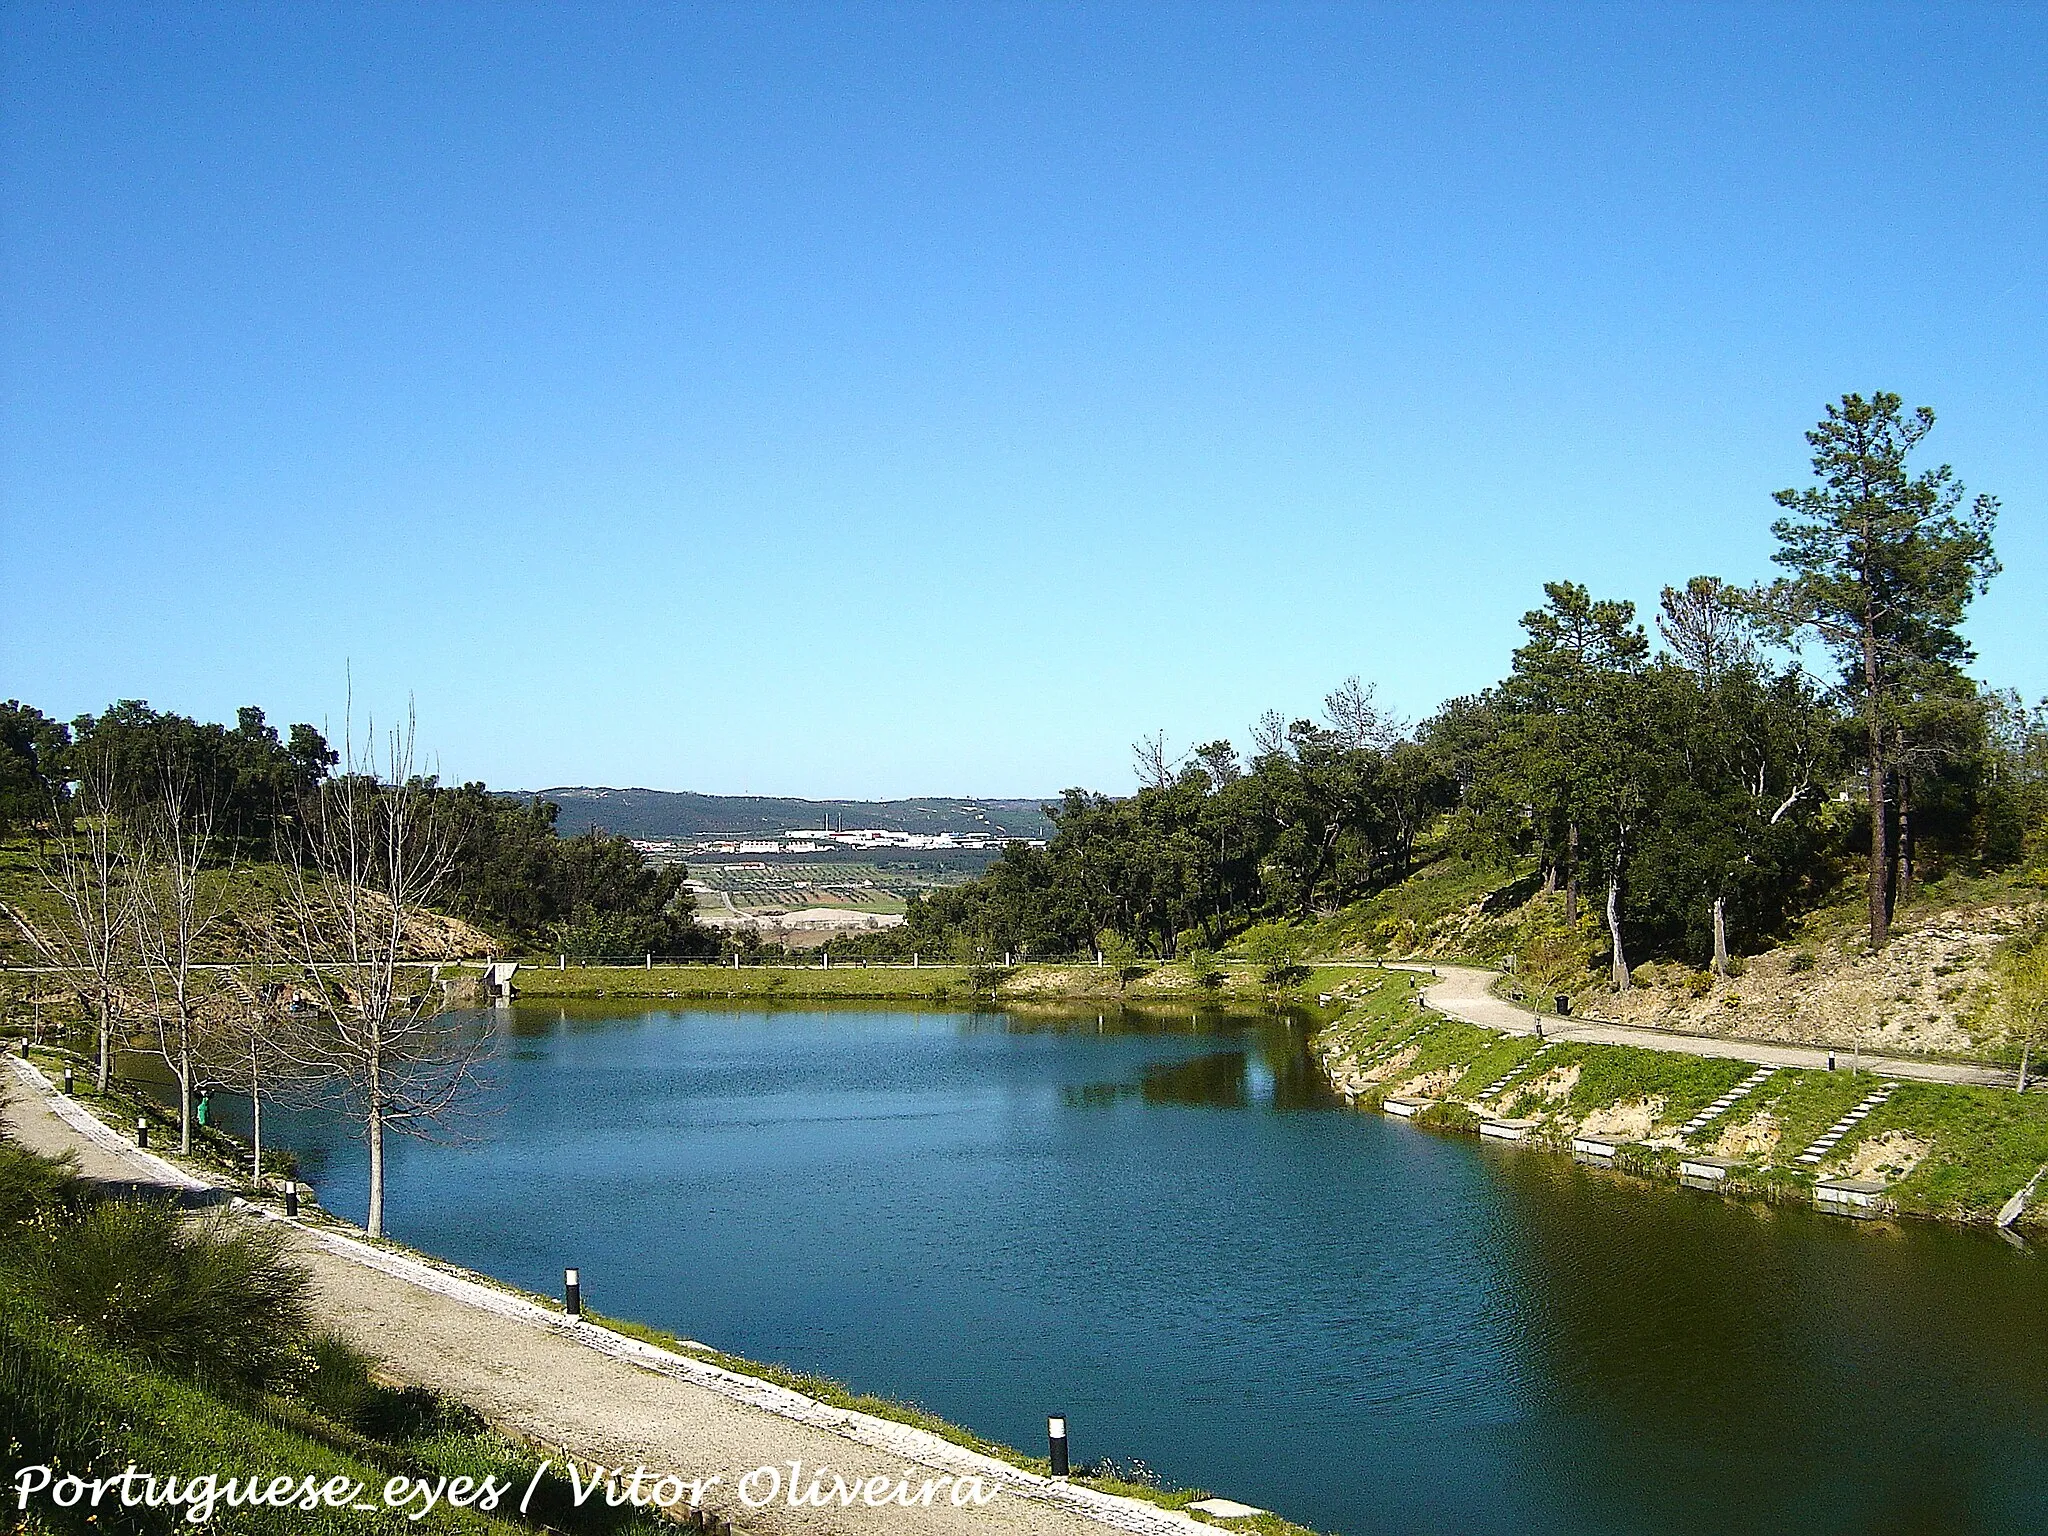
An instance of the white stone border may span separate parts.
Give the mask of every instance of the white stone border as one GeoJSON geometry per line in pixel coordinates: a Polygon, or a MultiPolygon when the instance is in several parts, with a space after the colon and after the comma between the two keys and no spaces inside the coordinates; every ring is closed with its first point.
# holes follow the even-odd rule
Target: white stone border
{"type": "Polygon", "coordinates": [[[134,1165],[153,1180],[191,1191],[210,1190],[228,1195],[234,1208],[295,1229],[331,1254],[466,1306],[570,1339],[608,1357],[718,1393],[747,1407],[840,1435],[854,1442],[955,1476],[974,1475],[1014,1496],[1044,1501],[1133,1536],[1214,1536],[1215,1529],[1177,1511],[1034,1474],[910,1425],[825,1404],[795,1391],[566,1316],[527,1297],[483,1283],[452,1266],[283,1215],[237,1196],[125,1141],[106,1124],[58,1091],[32,1062],[10,1055],[7,1063],[59,1118],[90,1140],[134,1165]]]}

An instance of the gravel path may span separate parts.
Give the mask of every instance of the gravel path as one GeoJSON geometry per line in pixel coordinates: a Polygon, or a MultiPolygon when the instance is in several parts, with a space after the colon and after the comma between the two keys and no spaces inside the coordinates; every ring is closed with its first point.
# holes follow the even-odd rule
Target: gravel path
{"type": "MultiPolygon", "coordinates": [[[[319,1316],[400,1377],[458,1398],[528,1441],[610,1467],[722,1480],[705,1491],[704,1504],[746,1532],[934,1533],[938,1536],[1100,1536],[1105,1527],[1146,1536],[1187,1536],[1215,1530],[1177,1513],[1025,1473],[908,1426],[830,1407],[779,1387],[560,1316],[555,1310],[455,1269],[327,1224],[288,1223],[266,1208],[235,1202],[245,1217],[283,1225],[312,1278],[319,1316]],[[927,1480],[977,1478],[996,1495],[980,1507],[951,1504],[952,1481],[939,1484],[929,1506],[792,1508],[786,1492],[793,1460],[810,1478],[887,1479],[864,1490],[886,1495],[903,1479],[914,1496],[927,1480]],[[776,1468],[785,1492],[763,1508],[742,1501],[737,1481],[762,1466],[776,1468]]],[[[11,1056],[0,1071],[0,1116],[10,1137],[39,1152],[74,1152],[90,1178],[177,1192],[190,1203],[225,1203],[228,1193],[133,1145],[51,1089],[34,1066],[11,1056]]],[[[764,1473],[750,1486],[757,1496],[769,1487],[764,1473]]]]}
{"type": "MultiPolygon", "coordinates": [[[[1631,1046],[1779,1066],[1826,1069],[1830,1052],[1829,1048],[1775,1044],[1692,1034],[1584,1019],[1544,1017],[1544,1038],[1631,1046]]],[[[1391,961],[1386,968],[1429,973],[1441,978],[1422,992],[1429,1005],[1451,1017],[1509,1033],[1526,1035],[1535,1032],[1532,1013],[1492,994],[1491,989],[1502,973],[1481,968],[1391,961]]],[[[2011,1086],[2012,1074],[1996,1068],[1865,1055],[1857,1058],[1849,1049],[1837,1047],[1832,1053],[1843,1070],[1854,1064],[1889,1077],[1974,1085],[2011,1086]]]]}

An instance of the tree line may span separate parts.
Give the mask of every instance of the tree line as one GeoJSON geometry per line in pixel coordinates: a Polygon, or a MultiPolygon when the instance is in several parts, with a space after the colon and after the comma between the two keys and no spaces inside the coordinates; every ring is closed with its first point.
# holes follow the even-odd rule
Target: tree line
{"type": "MultiPolygon", "coordinates": [[[[151,708],[144,700],[125,700],[66,724],[14,699],[0,704],[0,835],[71,834],[85,793],[118,821],[141,825],[173,779],[189,809],[203,808],[209,824],[209,859],[214,865],[275,863],[291,857],[293,829],[306,825],[305,809],[334,778],[340,756],[317,727],[301,723],[280,734],[259,707],[241,708],[233,728],[151,708]]],[[[565,839],[556,835],[554,802],[497,795],[479,781],[444,786],[433,775],[420,775],[418,787],[449,846],[449,873],[439,894],[442,910],[485,928],[512,953],[547,950],[590,959],[647,953],[683,956],[716,950],[716,942],[697,925],[683,865],[651,865],[627,839],[595,829],[565,839]]]]}
{"type": "Polygon", "coordinates": [[[39,912],[9,914],[75,992],[92,1037],[97,1091],[111,1090],[118,1051],[139,1049],[162,1060],[174,1085],[180,1150],[191,1151],[210,1084],[245,1093],[252,1109],[252,1172],[264,1179],[263,1107],[282,1098],[329,1104],[354,1120],[369,1149],[369,1230],[383,1231],[386,1137],[431,1132],[471,1095],[490,1032],[445,1010],[461,987],[430,962],[449,951],[434,929],[445,913],[478,918],[511,950],[543,944],[584,955],[715,948],[694,924],[682,867],[651,868],[628,841],[598,832],[557,838],[552,804],[491,796],[480,783],[447,788],[415,767],[412,727],[346,736],[339,753],[310,725],[281,738],[255,709],[241,710],[235,730],[158,712],[135,700],[64,725],[12,700],[0,712],[0,755],[9,831],[22,832],[45,889],[39,912]]]}
{"type": "Polygon", "coordinates": [[[1638,958],[1678,958],[1726,970],[1731,952],[1766,943],[1860,868],[1872,946],[1886,943],[1896,909],[1933,868],[1997,869],[2048,856],[2048,710],[1975,682],[1961,626],[1970,603],[1995,577],[1995,498],[1968,498],[1949,466],[1917,470],[1912,461],[1935,416],[1882,393],[1842,397],[1808,435],[1812,481],[1776,494],[1776,580],[1743,587],[1706,574],[1663,589],[1652,632],[1631,604],[1565,579],[1545,584],[1503,679],[1409,727],[1376,706],[1374,688],[1353,678],[1325,698],[1321,719],[1264,716],[1244,750],[1218,739],[1176,758],[1158,736],[1135,745],[1139,789],[1122,798],[1071,788],[1049,812],[1057,833],[1042,850],[1013,845],[979,880],[914,901],[904,928],[839,947],[976,956],[1074,956],[1121,943],[1160,957],[1220,944],[1253,923],[1326,913],[1406,878],[1425,830],[1447,851],[1529,870],[1538,887],[1558,894],[1567,930],[1595,935],[1618,989],[1638,958]]]}

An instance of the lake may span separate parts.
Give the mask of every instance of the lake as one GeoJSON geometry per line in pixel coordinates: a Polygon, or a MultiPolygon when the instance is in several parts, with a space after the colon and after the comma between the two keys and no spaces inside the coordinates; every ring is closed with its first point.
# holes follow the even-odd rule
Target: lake
{"type": "MultiPolygon", "coordinates": [[[[1042,1453],[1045,1414],[1068,1414],[1076,1462],[1111,1456],[1329,1531],[1574,1536],[1707,1532],[2014,1532],[2048,1527],[2048,1267],[1995,1235],[1844,1220],[1640,1183],[1541,1152],[1481,1144],[1342,1109],[1306,1054],[1307,1020],[1222,1014],[953,1012],[888,1005],[745,1010],[672,1004],[500,1009],[492,1087],[454,1145],[392,1144],[388,1206],[391,1235],[429,1252],[549,1295],[576,1264],[591,1307],[924,1406],[981,1434],[1042,1453]]],[[[361,1144],[317,1113],[266,1117],[332,1210],[362,1220],[366,1174],[361,1144]]]]}

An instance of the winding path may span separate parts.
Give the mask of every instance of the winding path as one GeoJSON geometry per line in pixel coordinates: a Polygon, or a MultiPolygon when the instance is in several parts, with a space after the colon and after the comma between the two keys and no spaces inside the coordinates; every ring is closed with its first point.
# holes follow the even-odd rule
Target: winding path
{"type": "MultiPolygon", "coordinates": [[[[1863,1068],[1889,1077],[1971,1085],[2012,1086],[2013,1074],[1998,1068],[1867,1055],[1853,1058],[1848,1049],[1781,1044],[1703,1035],[1602,1021],[1544,1016],[1541,1030],[1546,1039],[1623,1045],[1786,1067],[1826,1070],[1831,1053],[1843,1067],[1853,1060],[1863,1068]]],[[[1440,979],[1422,991],[1426,1004],[1451,1017],[1510,1034],[1534,1034],[1537,1015],[1495,995],[1491,989],[1503,973],[1476,967],[1389,961],[1384,968],[1428,973],[1440,979]]]]}

